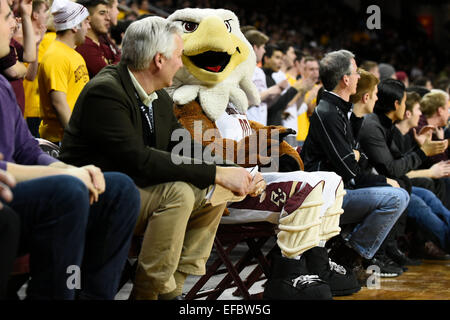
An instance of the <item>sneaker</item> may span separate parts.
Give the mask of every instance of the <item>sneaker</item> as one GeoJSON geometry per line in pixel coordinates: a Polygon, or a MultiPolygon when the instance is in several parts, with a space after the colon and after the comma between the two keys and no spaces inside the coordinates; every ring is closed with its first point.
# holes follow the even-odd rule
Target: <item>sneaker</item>
{"type": "MultiPolygon", "coordinates": [[[[370,276],[366,272],[366,270],[363,265],[363,258],[353,249],[348,245],[347,245],[343,239],[339,237],[340,238],[338,241],[334,241],[334,243],[331,247],[331,249],[328,254],[330,259],[335,262],[341,265],[348,270],[351,270],[358,282],[361,287],[366,286],[367,280],[370,276]]],[[[329,241],[328,240],[327,245],[329,241]]]]}
{"type": "Polygon", "coordinates": [[[308,272],[305,259],[302,256],[300,260],[291,259],[280,256],[274,256],[272,260],[271,271],[270,276],[266,283],[263,295],[263,299],[278,300],[332,300],[332,294],[330,288],[326,282],[322,280],[319,276],[308,272]]]}
{"type": "Polygon", "coordinates": [[[396,245],[390,245],[386,247],[386,254],[395,262],[400,266],[402,267],[407,266],[414,266],[421,265],[421,261],[419,260],[410,258],[403,253],[396,245]]]}
{"type": "Polygon", "coordinates": [[[330,287],[333,296],[341,296],[350,295],[359,291],[361,287],[352,271],[332,261],[329,257],[326,248],[319,247],[315,247],[302,254],[306,258],[306,262],[309,272],[317,275],[326,282],[327,282],[330,287]]]}
{"type": "Polygon", "coordinates": [[[383,252],[384,253],[378,253],[370,260],[365,260],[366,273],[371,274],[367,268],[374,265],[378,267],[381,270],[375,274],[379,275],[381,277],[396,277],[401,275],[405,271],[399,266],[383,252]]]}

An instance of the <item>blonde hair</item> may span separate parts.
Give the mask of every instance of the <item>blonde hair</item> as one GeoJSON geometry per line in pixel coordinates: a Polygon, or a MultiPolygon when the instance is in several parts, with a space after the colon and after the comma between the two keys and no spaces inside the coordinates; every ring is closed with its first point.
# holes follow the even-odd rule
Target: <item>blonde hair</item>
{"type": "Polygon", "coordinates": [[[424,95],[420,102],[421,110],[424,115],[428,118],[433,116],[437,111],[438,108],[443,107],[447,107],[446,104],[449,98],[448,94],[445,91],[437,89],[438,90],[434,89],[428,93],[424,95]]]}

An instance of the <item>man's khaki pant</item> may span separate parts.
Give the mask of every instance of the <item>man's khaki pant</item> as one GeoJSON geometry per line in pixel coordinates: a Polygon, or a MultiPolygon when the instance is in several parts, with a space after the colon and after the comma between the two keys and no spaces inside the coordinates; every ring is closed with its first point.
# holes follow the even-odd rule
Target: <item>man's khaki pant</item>
{"type": "Polygon", "coordinates": [[[204,202],[208,189],[201,190],[190,184],[183,182],[171,182],[139,189],[141,197],[141,209],[135,231],[136,235],[144,235],[142,246],[138,259],[138,264],[133,291],[136,299],[154,299],[160,294],[172,292],[176,287],[174,273],[178,271],[186,274],[199,275],[205,274],[205,266],[211,251],[215,235],[226,204],[214,207],[204,202]]]}

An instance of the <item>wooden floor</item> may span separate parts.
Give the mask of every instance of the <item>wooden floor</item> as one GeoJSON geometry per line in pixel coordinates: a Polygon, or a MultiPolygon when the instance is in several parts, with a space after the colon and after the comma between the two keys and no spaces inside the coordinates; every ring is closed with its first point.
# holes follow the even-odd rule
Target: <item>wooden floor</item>
{"type": "MultiPolygon", "coordinates": [[[[350,296],[342,297],[334,297],[334,300],[450,300],[450,261],[441,261],[423,260],[421,266],[409,266],[407,271],[399,277],[391,278],[380,278],[379,289],[370,289],[366,287],[362,288],[359,292],[350,296]]],[[[374,280],[372,283],[377,284],[374,280]]]]}

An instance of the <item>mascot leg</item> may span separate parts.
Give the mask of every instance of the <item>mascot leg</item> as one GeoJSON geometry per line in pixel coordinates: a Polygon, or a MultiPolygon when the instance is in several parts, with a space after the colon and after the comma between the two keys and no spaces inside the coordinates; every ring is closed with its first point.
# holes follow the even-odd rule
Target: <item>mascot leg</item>
{"type": "Polygon", "coordinates": [[[322,279],[327,282],[330,287],[333,296],[338,296],[349,295],[360,290],[360,285],[353,272],[334,262],[329,257],[325,244],[327,240],[339,234],[341,230],[339,226],[340,215],[344,212],[342,208],[343,198],[346,193],[344,189],[343,182],[340,176],[332,172],[313,172],[324,180],[325,184],[323,193],[324,203],[321,214],[321,221],[319,234],[320,242],[318,246],[307,251],[304,255],[309,272],[316,274],[322,279]]]}
{"type": "Polygon", "coordinates": [[[320,238],[320,224],[321,226],[320,214],[323,203],[322,195],[324,183],[321,181],[314,186],[307,184],[289,198],[284,207],[279,220],[279,232],[277,238],[277,243],[281,250],[281,256],[274,256],[272,260],[271,271],[270,277],[265,285],[264,298],[269,299],[307,300],[312,299],[317,300],[328,299],[332,299],[330,288],[318,275],[311,274],[307,268],[306,261],[301,255],[305,251],[318,245],[320,238]]]}

